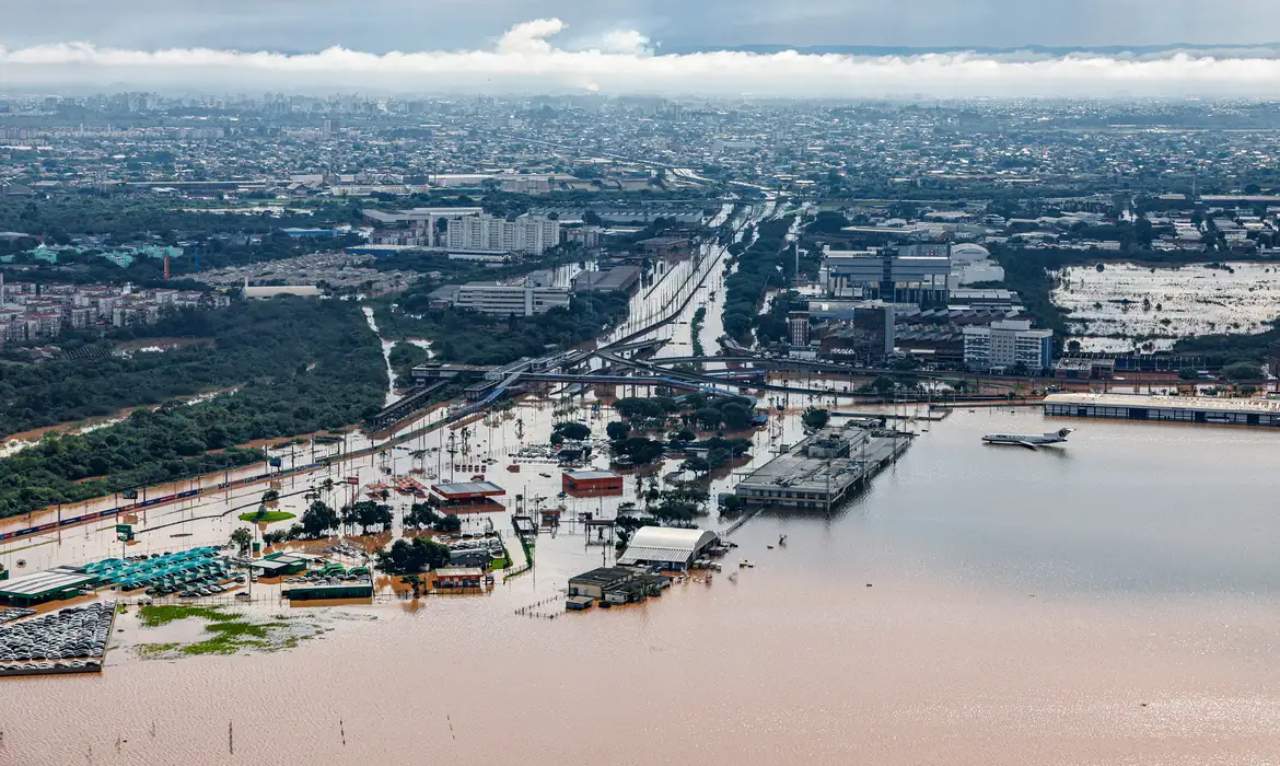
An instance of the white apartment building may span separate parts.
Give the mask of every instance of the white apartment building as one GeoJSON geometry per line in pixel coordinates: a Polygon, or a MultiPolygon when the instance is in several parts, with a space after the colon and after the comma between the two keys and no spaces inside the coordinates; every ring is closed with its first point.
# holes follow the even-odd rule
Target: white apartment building
{"type": "Polygon", "coordinates": [[[967,326],[963,328],[964,338],[964,361],[970,369],[992,371],[1006,371],[1021,365],[1030,372],[1038,372],[1052,368],[1052,329],[1032,329],[1030,320],[1001,320],[986,326],[967,326]]]}
{"type": "Polygon", "coordinates": [[[362,215],[379,227],[370,239],[373,243],[433,248],[445,247],[447,236],[445,229],[448,221],[482,215],[482,207],[418,207],[405,210],[387,212],[376,210],[365,210],[362,215]]]}
{"type": "Polygon", "coordinates": [[[513,221],[484,214],[480,215],[449,219],[447,223],[447,247],[452,250],[511,252],[537,256],[560,243],[560,225],[558,221],[541,217],[521,216],[513,221]]]}

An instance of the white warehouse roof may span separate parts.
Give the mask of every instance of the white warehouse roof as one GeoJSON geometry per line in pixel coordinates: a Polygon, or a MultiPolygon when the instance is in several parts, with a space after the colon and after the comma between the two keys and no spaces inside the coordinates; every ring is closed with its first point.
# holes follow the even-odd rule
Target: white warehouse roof
{"type": "Polygon", "coordinates": [[[687,563],[700,552],[718,539],[716,534],[707,530],[646,526],[637,530],[626,550],[617,562],[623,565],[647,562],[674,562],[687,563]]]}

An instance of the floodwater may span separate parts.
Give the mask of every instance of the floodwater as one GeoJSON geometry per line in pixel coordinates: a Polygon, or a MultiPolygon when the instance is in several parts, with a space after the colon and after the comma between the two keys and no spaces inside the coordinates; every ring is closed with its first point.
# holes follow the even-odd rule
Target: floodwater
{"type": "Polygon", "coordinates": [[[399,400],[401,396],[397,391],[397,376],[390,360],[390,354],[395,342],[382,337],[375,318],[373,308],[362,305],[361,310],[369,327],[378,338],[385,368],[388,379],[388,389],[384,399],[384,406],[389,406],[399,400]]]}
{"type": "Polygon", "coordinates": [[[1274,265],[1246,262],[1228,262],[1219,266],[1193,265],[1174,268],[1153,268],[1130,263],[1108,264],[1102,272],[1087,266],[1070,267],[1057,272],[1060,282],[1051,295],[1055,304],[1070,311],[1069,320],[1085,351],[1165,350],[1172,347],[1177,338],[1216,333],[1240,334],[1262,332],[1276,317],[1276,305],[1280,298],[1280,277],[1274,265]]]}
{"type": "MultiPolygon", "coordinates": [[[[924,425],[911,451],[850,504],[829,516],[761,513],[731,536],[740,546],[711,583],[682,583],[643,605],[539,619],[514,612],[548,599],[534,613],[558,614],[554,600],[568,577],[611,558],[569,525],[538,538],[535,569],[482,596],[450,596],[327,608],[334,629],[287,652],[156,661],[113,647],[102,676],[5,679],[0,685],[0,763],[475,763],[514,759],[533,764],[763,763],[886,764],[1275,763],[1280,754],[1280,573],[1274,564],[1280,521],[1273,508],[1278,436],[1262,430],[1046,419],[1037,410],[976,410],[924,425]],[[1039,432],[1067,424],[1080,428],[1064,448],[1035,451],[979,445],[985,432],[1039,432]],[[757,567],[738,570],[736,558],[751,558],[757,567]]],[[[502,417],[472,425],[477,450],[516,448],[515,421],[536,441],[557,412],[550,403],[526,402],[502,417]]],[[[526,480],[552,491],[560,472],[526,465],[518,475],[496,470],[488,476],[515,493],[526,480]]],[[[794,439],[794,415],[756,434],[758,459],[766,459],[770,441],[794,439]]],[[[609,411],[577,413],[601,431],[609,411]]]]}

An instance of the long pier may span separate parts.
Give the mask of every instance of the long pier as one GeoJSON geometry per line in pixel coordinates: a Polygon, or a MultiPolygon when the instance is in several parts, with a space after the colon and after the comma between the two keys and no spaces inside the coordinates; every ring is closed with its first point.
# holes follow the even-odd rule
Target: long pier
{"type": "Polygon", "coordinates": [[[808,437],[788,451],[755,470],[735,487],[734,494],[750,507],[759,507],[828,512],[844,501],[903,453],[911,444],[913,434],[862,425],[849,424],[841,428],[828,427],[808,437]]]}

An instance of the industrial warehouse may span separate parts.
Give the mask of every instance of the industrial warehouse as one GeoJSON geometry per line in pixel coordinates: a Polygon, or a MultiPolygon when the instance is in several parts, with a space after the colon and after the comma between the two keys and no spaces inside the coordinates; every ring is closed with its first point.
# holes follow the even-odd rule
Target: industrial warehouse
{"type": "Polygon", "coordinates": [[[666,570],[687,570],[707,551],[715,546],[720,540],[716,534],[708,530],[647,526],[637,530],[617,562],[622,566],[655,567],[666,570]]]}
{"type": "Polygon", "coordinates": [[[646,526],[638,529],[617,561],[617,566],[597,568],[569,579],[566,607],[571,610],[583,610],[598,602],[603,607],[640,601],[659,594],[670,585],[670,578],[657,572],[684,572],[697,566],[710,566],[708,556],[723,554],[719,536],[710,530],[646,526]]]}
{"type": "Polygon", "coordinates": [[[1265,426],[1280,426],[1280,401],[1265,399],[1238,399],[1197,396],[1192,397],[1121,394],[1061,393],[1046,396],[1043,403],[1043,414],[1051,416],[1088,417],[1234,425],[1265,426]]]}

